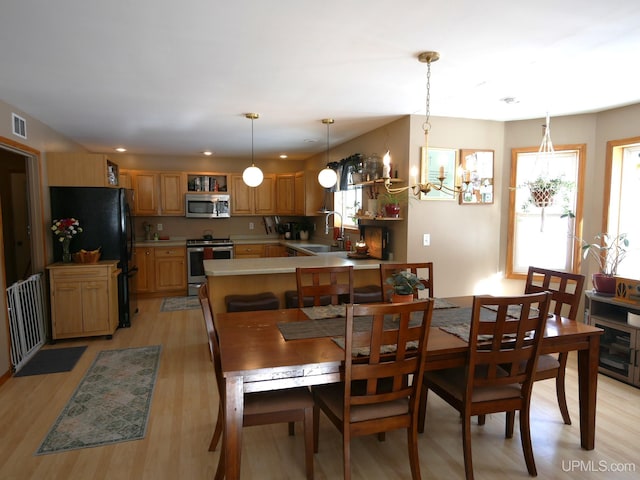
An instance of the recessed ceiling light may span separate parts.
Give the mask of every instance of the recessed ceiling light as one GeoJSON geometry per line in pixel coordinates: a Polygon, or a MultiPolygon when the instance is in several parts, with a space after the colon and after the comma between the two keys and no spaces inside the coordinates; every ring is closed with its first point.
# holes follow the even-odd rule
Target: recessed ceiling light
{"type": "Polygon", "coordinates": [[[118,147],[114,149],[116,150],[116,151],[121,153],[126,152],[126,148],[122,147],[118,147]]]}
{"type": "Polygon", "coordinates": [[[288,155],[287,154],[282,154],[278,156],[282,159],[284,159],[288,158],[288,155]]]}
{"type": "Polygon", "coordinates": [[[514,97],[504,97],[499,100],[507,104],[515,104],[519,103],[519,100],[514,97]]]}
{"type": "Polygon", "coordinates": [[[316,139],[304,139],[304,142],[307,143],[316,143],[319,141],[316,139]]]}
{"type": "Polygon", "coordinates": [[[206,150],[208,151],[203,151],[202,153],[206,156],[210,156],[214,153],[213,152],[206,150]]]}

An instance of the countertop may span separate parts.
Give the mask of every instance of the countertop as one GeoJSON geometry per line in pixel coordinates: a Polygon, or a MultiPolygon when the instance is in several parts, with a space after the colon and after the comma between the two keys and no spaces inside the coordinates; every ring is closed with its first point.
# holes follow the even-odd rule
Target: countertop
{"type": "Polygon", "coordinates": [[[210,276],[231,276],[265,274],[295,273],[297,267],[322,267],[352,265],[355,270],[377,270],[383,261],[376,259],[351,259],[347,257],[347,252],[332,252],[309,256],[281,257],[220,260],[204,260],[205,275],[210,276]]]}

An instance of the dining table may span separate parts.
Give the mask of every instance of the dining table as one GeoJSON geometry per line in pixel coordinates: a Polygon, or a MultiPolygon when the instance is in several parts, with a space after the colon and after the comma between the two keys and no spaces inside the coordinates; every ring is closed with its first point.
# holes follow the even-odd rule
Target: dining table
{"type": "MultiPolygon", "coordinates": [[[[225,382],[224,415],[225,475],[227,480],[240,479],[244,393],[266,391],[339,382],[341,378],[340,368],[344,360],[344,350],[332,331],[309,333],[309,327],[318,322],[309,312],[309,307],[275,310],[225,313],[217,313],[214,319],[219,338],[223,374],[225,382]],[[294,331],[293,337],[284,326],[294,331]]],[[[549,316],[541,349],[542,354],[577,351],[579,395],[580,441],[582,449],[593,450],[595,445],[595,431],[599,346],[602,330],[584,323],[557,316],[549,316]]],[[[444,304],[460,310],[441,312],[436,302],[427,347],[426,370],[434,370],[465,365],[469,350],[467,340],[447,330],[445,320],[437,320],[441,313],[467,315],[470,322],[471,296],[442,299],[444,304]]],[[[333,318],[340,324],[344,335],[344,320],[333,318]]]]}

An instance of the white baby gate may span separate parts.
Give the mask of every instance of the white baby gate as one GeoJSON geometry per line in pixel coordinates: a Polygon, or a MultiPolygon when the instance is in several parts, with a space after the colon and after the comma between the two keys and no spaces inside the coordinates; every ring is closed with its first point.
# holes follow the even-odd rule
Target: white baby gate
{"type": "Polygon", "coordinates": [[[45,318],[42,279],[42,272],[31,276],[26,280],[17,282],[7,288],[8,308],[10,320],[11,350],[11,358],[14,372],[19,371],[31,358],[45,342],[45,318]]]}

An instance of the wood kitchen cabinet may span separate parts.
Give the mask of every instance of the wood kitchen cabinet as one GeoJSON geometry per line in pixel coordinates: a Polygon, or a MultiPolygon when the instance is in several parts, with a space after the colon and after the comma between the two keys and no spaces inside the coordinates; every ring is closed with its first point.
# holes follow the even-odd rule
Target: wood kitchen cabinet
{"type": "Polygon", "coordinates": [[[265,250],[265,244],[235,244],[234,247],[234,258],[260,258],[264,256],[265,250]]]}
{"type": "Polygon", "coordinates": [[[118,327],[118,277],[121,273],[116,260],[106,260],[93,264],[79,264],[57,263],[46,266],[49,272],[52,332],[52,336],[54,340],[60,339],[104,335],[111,336],[118,327]]]}
{"type": "Polygon", "coordinates": [[[184,197],[186,189],[186,176],[181,172],[128,171],[131,178],[131,184],[134,191],[134,214],[140,216],[185,216],[184,197]]]}
{"type": "Polygon", "coordinates": [[[155,290],[155,271],[154,267],[155,263],[155,247],[134,247],[134,258],[133,265],[137,266],[138,270],[137,274],[133,277],[134,281],[134,290],[139,294],[153,293],[155,290]]]}
{"type": "Polygon", "coordinates": [[[268,244],[264,246],[264,257],[288,257],[287,247],[283,245],[277,244],[268,244]]]}
{"type": "Polygon", "coordinates": [[[71,186],[94,187],[111,187],[116,188],[120,187],[118,166],[106,155],[100,154],[69,152],[46,152],[46,159],[48,182],[49,186],[71,186]]]}
{"type": "Polygon", "coordinates": [[[147,297],[174,295],[187,295],[187,283],[186,248],[171,246],[137,246],[134,251],[135,261],[139,271],[134,278],[134,286],[136,293],[147,297]]]}
{"type": "Polygon", "coordinates": [[[179,293],[183,295],[187,294],[187,278],[186,247],[155,247],[155,254],[154,264],[155,276],[155,291],[158,293],[179,293]]]}
{"type": "Polygon", "coordinates": [[[286,174],[277,174],[276,179],[276,213],[282,215],[294,215],[296,212],[296,207],[295,203],[296,199],[295,194],[296,180],[295,182],[296,175],[292,173],[286,174]]]}
{"type": "Polygon", "coordinates": [[[248,187],[244,182],[241,175],[231,175],[231,182],[232,186],[231,193],[231,211],[232,215],[269,215],[276,214],[276,174],[265,174],[263,181],[258,187],[248,187]]]}

